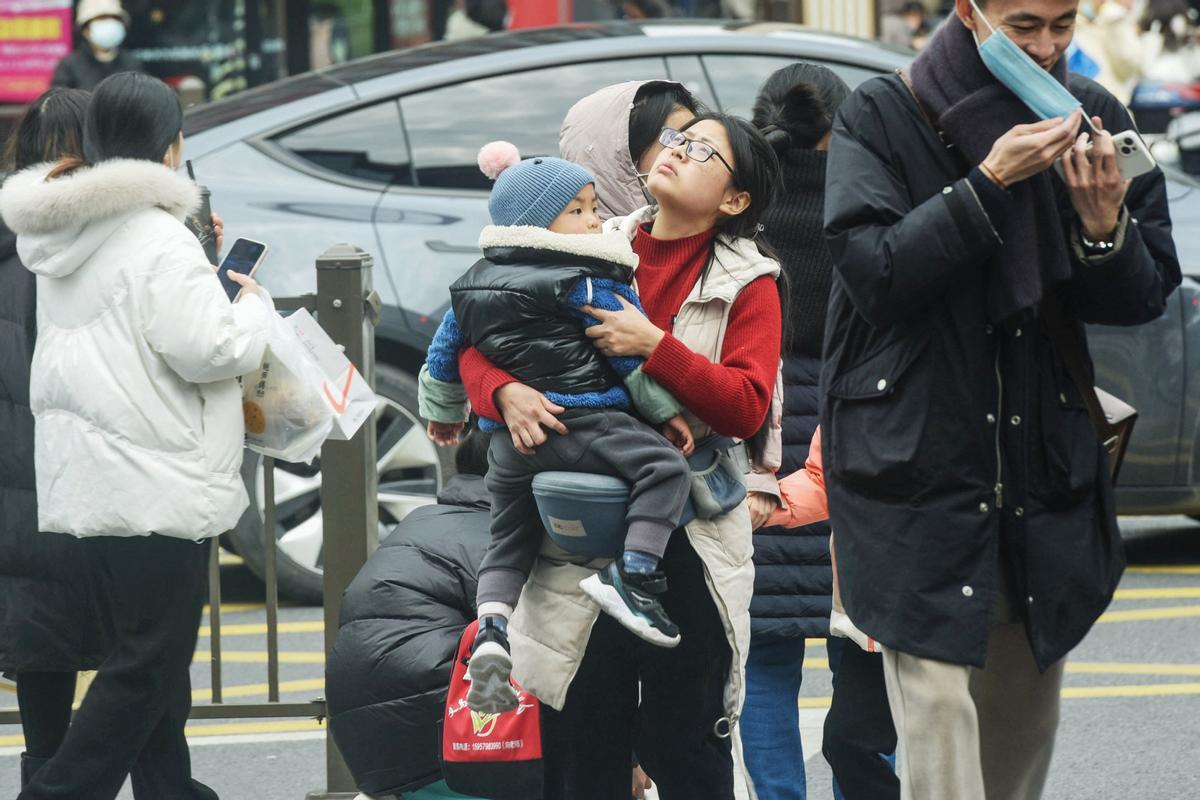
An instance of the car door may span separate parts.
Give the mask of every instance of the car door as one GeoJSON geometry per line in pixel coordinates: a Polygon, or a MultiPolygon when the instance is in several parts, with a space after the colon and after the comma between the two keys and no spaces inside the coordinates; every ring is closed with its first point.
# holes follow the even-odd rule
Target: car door
{"type": "MultiPolygon", "coordinates": [[[[1164,316],[1150,323],[1132,328],[1090,326],[1088,332],[1089,347],[1095,363],[1097,384],[1138,408],[1139,416],[1120,478],[1121,488],[1178,486],[1194,479],[1183,466],[1190,462],[1196,440],[1196,423],[1186,415],[1187,405],[1194,409],[1196,400],[1189,400],[1189,363],[1198,347],[1194,283],[1190,281],[1170,296],[1164,316]]],[[[1200,228],[1200,197],[1193,186],[1168,179],[1168,191],[1175,243],[1184,273],[1200,274],[1200,252],[1196,233],[1200,228]]]]}
{"type": "MultiPolygon", "coordinates": [[[[243,234],[264,241],[272,250],[260,273],[265,286],[279,297],[315,291],[313,266],[316,258],[332,246],[342,242],[355,245],[380,258],[372,218],[387,184],[412,179],[397,106],[394,100],[346,110],[342,108],[308,120],[269,137],[245,142],[214,152],[197,164],[199,180],[221,187],[220,199],[214,191],[213,204],[227,220],[226,238],[243,234]]],[[[376,269],[375,285],[387,305],[397,302],[394,289],[376,269]]]]}
{"type": "Polygon", "coordinates": [[[660,56],[571,64],[482,78],[403,96],[398,100],[413,165],[412,185],[392,185],[383,197],[375,216],[380,249],[399,292],[404,323],[427,337],[433,333],[447,303],[447,287],[479,257],[477,242],[481,229],[491,222],[486,206],[491,182],[478,170],[477,151],[490,140],[508,140],[518,147],[523,157],[558,155],[558,132],[568,108],[590,92],[619,81],[663,77],[667,70],[660,56]]]}

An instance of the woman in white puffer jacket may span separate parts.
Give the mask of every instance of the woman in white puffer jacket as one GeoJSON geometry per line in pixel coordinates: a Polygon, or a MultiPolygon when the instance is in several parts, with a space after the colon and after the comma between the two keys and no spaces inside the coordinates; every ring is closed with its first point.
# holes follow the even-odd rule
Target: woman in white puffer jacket
{"type": "Polygon", "coordinates": [[[38,336],[31,377],[40,530],[81,537],[93,555],[95,598],[107,635],[105,660],[57,755],[43,766],[19,798],[114,798],[130,773],[137,798],[213,798],[216,794],[191,778],[183,727],[190,709],[189,669],[205,595],[208,547],[198,545],[232,527],[249,502],[240,478],[244,430],[237,377],[257,368],[263,357],[271,311],[268,299],[249,278],[237,303],[230,303],[202,249],[181,221],[200,205],[197,187],[176,172],[182,157],[182,112],[174,92],[146,75],[123,72],[98,85],[86,116],[84,148],[86,160],[35,167],[10,178],[0,193],[0,216],[17,235],[20,258],[37,276],[38,336]]]}

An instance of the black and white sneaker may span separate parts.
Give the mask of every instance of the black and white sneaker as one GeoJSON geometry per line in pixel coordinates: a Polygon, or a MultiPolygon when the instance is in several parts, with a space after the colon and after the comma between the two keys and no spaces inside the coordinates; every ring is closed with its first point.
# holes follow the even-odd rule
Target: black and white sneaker
{"type": "Polygon", "coordinates": [[[626,572],[619,557],[602,571],[581,581],[580,586],[603,610],[636,635],[655,645],[670,648],[679,644],[680,638],[678,628],[667,615],[659,598],[667,590],[666,579],[661,571],[646,574],[626,572]]]}
{"type": "Polygon", "coordinates": [[[514,710],[518,704],[518,693],[510,681],[512,666],[509,643],[505,632],[483,620],[473,645],[467,671],[471,684],[468,692],[467,703],[470,710],[480,713],[497,714],[514,710]]]}

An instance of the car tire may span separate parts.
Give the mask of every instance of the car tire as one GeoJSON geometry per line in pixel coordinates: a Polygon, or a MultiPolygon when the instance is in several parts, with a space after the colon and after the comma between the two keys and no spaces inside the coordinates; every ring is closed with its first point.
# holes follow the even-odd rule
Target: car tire
{"type": "MultiPolygon", "coordinates": [[[[417,412],[417,382],[412,375],[392,365],[380,364],[376,368],[376,391],[380,398],[377,425],[379,476],[379,534],[382,539],[392,526],[417,507],[434,502],[436,495],[453,471],[453,452],[435,447],[426,437],[417,412]]],[[[276,522],[276,561],[280,597],[304,604],[319,605],[323,603],[323,531],[320,514],[320,457],[310,465],[275,462],[276,522]]],[[[228,534],[233,547],[256,576],[265,578],[263,478],[263,456],[247,450],[241,472],[252,502],[234,530],[228,534]]]]}

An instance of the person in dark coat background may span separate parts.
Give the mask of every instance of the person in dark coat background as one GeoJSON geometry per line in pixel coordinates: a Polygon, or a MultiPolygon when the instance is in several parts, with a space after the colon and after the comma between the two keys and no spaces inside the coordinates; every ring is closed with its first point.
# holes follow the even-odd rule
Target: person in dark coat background
{"type": "Polygon", "coordinates": [[[1057,730],[1063,663],[1110,602],[1125,564],[1107,458],[1077,386],[1047,331],[1045,301],[1055,301],[1070,337],[1087,359],[1085,324],[1136,325],[1158,318],[1182,277],[1172,238],[1164,175],[1157,168],[1127,183],[1117,171],[1111,135],[1098,133],[1090,157],[1078,110],[1041,122],[1024,102],[1035,80],[1000,82],[1006,70],[986,66],[978,42],[1015,69],[1043,69],[1068,90],[1104,132],[1134,128],[1126,109],[1102,87],[1064,69],[1077,4],[1068,0],[958,0],[957,10],[911,67],[912,92],[897,74],[869,80],[844,102],[835,120],[828,172],[826,230],[836,268],[827,322],[821,387],[824,466],[843,605],[853,624],[882,645],[887,691],[899,738],[902,796],[978,797],[1040,797],[1057,730]],[[1050,168],[1063,155],[1065,181],[1050,168]]]}
{"type": "Polygon", "coordinates": [[[81,0],[76,10],[75,23],[78,30],[79,41],[77,47],[57,65],[52,78],[52,86],[91,90],[107,77],[118,72],[143,72],[142,63],[131,53],[121,48],[131,19],[118,0],[81,0]]]}
{"type": "Polygon", "coordinates": [[[456,452],[457,475],[448,481],[435,504],[417,509],[395,527],[345,591],[338,632],[325,670],[331,732],[360,790],[376,798],[398,795],[406,799],[423,797],[417,790],[436,791],[441,778],[439,724],[442,718],[452,664],[463,631],[476,617],[475,603],[478,568],[490,540],[490,502],[482,476],[487,470],[488,434],[473,430],[456,452]]]}
{"type": "MultiPolygon", "coordinates": [[[[0,443],[0,586],[0,671],[15,675],[26,749],[21,758],[21,786],[56,752],[69,724],[78,671],[95,669],[101,660],[101,644],[87,589],[86,551],[73,536],[39,533],[34,464],[34,419],[29,406],[30,371],[36,335],[36,278],[18,259],[15,236],[0,223],[0,443]]],[[[4,166],[16,172],[39,163],[82,154],[83,123],[89,94],[82,90],[52,89],[30,104],[5,152],[4,166]]]]}
{"type": "MultiPolygon", "coordinates": [[[[818,421],[820,364],[827,306],[833,275],[833,262],[823,235],[826,169],[833,116],[851,90],[827,67],[799,62],[778,70],[765,81],[754,104],[753,121],[779,153],[784,182],[779,201],[764,218],[763,239],[778,256],[789,286],[789,321],[784,334],[784,396],[782,476],[804,469],[818,421]]],[[[799,731],[797,699],[801,687],[806,638],[829,637],[832,584],[828,524],[823,522],[800,528],[764,527],[754,532],[755,592],[751,605],[752,636],[741,730],[746,766],[759,800],[803,800],[806,796],[804,758],[799,731]]],[[[852,713],[835,726],[827,725],[824,750],[831,755],[835,779],[848,799],[898,797],[898,783],[876,748],[858,747],[860,742],[894,739],[878,655],[868,654],[836,637],[828,641],[830,666],[836,669],[843,659],[860,660],[877,670],[876,715],[852,713]],[[855,732],[853,738],[839,735],[842,730],[855,732]]],[[[842,697],[863,698],[863,687],[835,679],[842,697]]],[[[834,705],[854,712],[869,711],[868,703],[834,705]]],[[[858,668],[847,671],[857,682],[858,668]]]]}

